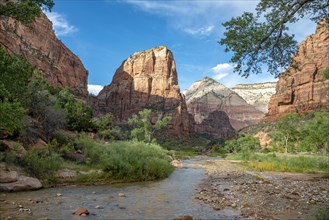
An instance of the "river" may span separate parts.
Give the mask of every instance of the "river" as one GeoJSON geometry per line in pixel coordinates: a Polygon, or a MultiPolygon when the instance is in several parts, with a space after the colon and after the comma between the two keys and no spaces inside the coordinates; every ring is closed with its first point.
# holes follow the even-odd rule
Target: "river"
{"type": "Polygon", "coordinates": [[[174,219],[175,217],[187,215],[191,216],[195,219],[242,219],[236,210],[227,209],[216,211],[206,204],[202,204],[194,198],[198,185],[207,177],[203,168],[198,165],[206,163],[209,158],[201,157],[183,161],[183,168],[177,169],[166,179],[154,182],[122,184],[95,186],[73,186],[59,187],[27,192],[13,193],[1,193],[0,198],[1,202],[0,213],[1,220],[9,216],[14,219],[84,219],[81,217],[72,215],[72,212],[79,207],[84,207],[88,209],[91,214],[85,218],[94,219],[174,219]],[[117,196],[124,193],[124,197],[117,196]],[[101,206],[101,209],[97,209],[96,206],[101,206]]]}

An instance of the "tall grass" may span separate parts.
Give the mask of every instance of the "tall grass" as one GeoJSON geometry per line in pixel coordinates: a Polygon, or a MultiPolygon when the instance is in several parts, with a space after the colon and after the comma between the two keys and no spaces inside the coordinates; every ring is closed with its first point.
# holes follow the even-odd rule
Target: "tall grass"
{"type": "Polygon", "coordinates": [[[166,160],[168,151],[165,150],[158,145],[154,144],[147,144],[143,142],[122,141],[118,141],[107,144],[103,144],[90,139],[86,137],[80,137],[77,142],[84,152],[86,162],[96,168],[99,168],[105,171],[107,177],[110,177],[114,179],[128,180],[133,181],[140,181],[161,179],[167,177],[172,173],[173,169],[168,160],[166,160]]]}
{"type": "Polygon", "coordinates": [[[244,160],[247,167],[255,169],[262,171],[273,171],[290,172],[313,173],[317,173],[322,172],[329,173],[329,157],[325,156],[305,156],[285,155],[272,153],[268,154],[258,154],[250,152],[248,155],[244,154],[233,154],[228,156],[227,159],[244,160]]]}

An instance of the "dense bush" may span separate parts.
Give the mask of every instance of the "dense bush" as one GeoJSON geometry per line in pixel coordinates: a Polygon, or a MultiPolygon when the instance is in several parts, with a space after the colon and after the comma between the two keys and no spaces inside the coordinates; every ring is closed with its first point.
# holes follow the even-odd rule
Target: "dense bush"
{"type": "Polygon", "coordinates": [[[27,154],[23,157],[22,162],[22,164],[25,170],[30,174],[47,182],[51,183],[55,181],[56,177],[56,173],[61,167],[63,161],[61,157],[57,154],[51,152],[47,150],[32,149],[27,152],[27,154]]]}
{"type": "Polygon", "coordinates": [[[4,130],[11,135],[15,134],[13,133],[18,133],[23,129],[24,125],[22,121],[23,118],[26,112],[26,110],[22,107],[20,103],[16,101],[10,101],[6,98],[2,99],[4,100],[0,100],[0,129],[4,130]]]}
{"type": "Polygon", "coordinates": [[[276,124],[274,129],[270,132],[270,136],[273,140],[271,146],[277,149],[284,148],[286,153],[287,152],[305,151],[310,152],[322,152],[326,154],[328,152],[329,142],[329,112],[316,112],[312,113],[308,113],[302,117],[295,113],[282,116],[276,124]]]}
{"type": "Polygon", "coordinates": [[[70,130],[82,131],[86,131],[90,129],[92,127],[92,123],[91,121],[93,114],[92,109],[86,105],[83,101],[76,99],[76,98],[70,90],[70,89],[66,88],[62,90],[58,93],[57,100],[57,106],[64,109],[67,113],[66,119],[67,121],[67,125],[70,130]]]}
{"type": "Polygon", "coordinates": [[[169,176],[173,169],[169,162],[165,159],[168,152],[157,145],[153,144],[146,144],[142,142],[117,141],[106,145],[96,142],[86,137],[80,137],[77,142],[77,145],[83,149],[85,156],[86,163],[92,164],[92,165],[102,169],[106,172],[110,174],[112,178],[139,181],[161,179],[169,176]]]}
{"type": "Polygon", "coordinates": [[[126,131],[125,131],[118,126],[115,126],[113,119],[113,115],[110,113],[108,113],[98,118],[94,118],[92,121],[93,128],[96,130],[99,136],[102,140],[122,140],[127,139],[128,136],[126,131]]]}
{"type": "Polygon", "coordinates": [[[230,140],[225,142],[225,146],[224,147],[226,152],[229,153],[237,153],[243,151],[241,152],[254,151],[259,150],[260,146],[259,139],[249,135],[242,135],[242,136],[235,140],[230,140]]]}
{"type": "Polygon", "coordinates": [[[35,68],[30,64],[29,64],[27,60],[22,58],[18,56],[8,54],[1,46],[0,49],[0,85],[4,86],[4,87],[9,93],[10,97],[6,97],[14,100],[19,100],[25,106],[29,105],[29,100],[27,94],[28,84],[35,70],[35,68]]]}

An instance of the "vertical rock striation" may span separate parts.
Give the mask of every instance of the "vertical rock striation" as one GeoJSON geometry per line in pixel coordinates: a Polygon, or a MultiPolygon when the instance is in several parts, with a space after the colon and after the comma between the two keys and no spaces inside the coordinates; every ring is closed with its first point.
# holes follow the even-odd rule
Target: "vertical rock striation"
{"type": "Polygon", "coordinates": [[[238,130],[244,127],[254,124],[258,123],[263,117],[264,113],[257,109],[253,106],[249,104],[241,97],[236,93],[230,89],[212,79],[208,77],[201,80],[194,83],[188,90],[184,92],[187,100],[188,110],[194,117],[196,124],[200,124],[206,119],[207,119],[211,112],[218,111],[223,111],[228,115],[230,122],[234,129],[238,130]]]}
{"type": "Polygon", "coordinates": [[[235,92],[245,100],[248,104],[252,105],[262,112],[267,113],[268,111],[268,104],[270,99],[275,93],[276,86],[276,82],[267,82],[265,83],[245,84],[240,84],[233,87],[232,90],[235,92]]]}
{"type": "Polygon", "coordinates": [[[324,72],[329,70],[329,28],[327,23],[323,22],[317,25],[316,32],[315,34],[307,37],[300,45],[297,53],[293,59],[293,64],[288,68],[286,72],[282,73],[276,87],[276,94],[272,96],[269,105],[269,110],[267,120],[277,120],[279,116],[289,113],[296,112],[300,113],[309,112],[317,110],[329,110],[329,79],[325,77],[324,72]]]}
{"type": "Polygon", "coordinates": [[[88,94],[87,89],[87,83],[88,73],[79,58],[70,51],[56,36],[52,28],[52,24],[44,14],[42,14],[28,27],[13,19],[4,19],[0,20],[0,45],[10,52],[16,54],[24,56],[30,63],[40,69],[44,74],[48,82],[55,87],[70,87],[76,94],[84,96],[88,94]]]}
{"type": "Polygon", "coordinates": [[[154,121],[167,115],[173,117],[169,127],[173,132],[179,135],[188,133],[193,130],[193,120],[188,113],[185,98],[180,92],[176,70],[176,66],[172,52],[164,46],[159,47],[140,52],[136,52],[127,59],[122,64],[116,71],[113,77],[111,84],[107,86],[99,93],[98,98],[99,101],[98,108],[101,113],[111,112],[116,118],[117,122],[123,122],[133,115],[145,108],[151,109],[154,113],[154,121]]]}

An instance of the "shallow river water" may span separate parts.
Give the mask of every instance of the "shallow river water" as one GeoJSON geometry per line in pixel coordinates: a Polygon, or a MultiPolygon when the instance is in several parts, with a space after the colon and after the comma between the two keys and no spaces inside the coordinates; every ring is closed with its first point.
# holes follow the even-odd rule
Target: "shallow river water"
{"type": "Polygon", "coordinates": [[[179,216],[189,215],[196,219],[240,219],[240,214],[235,211],[227,209],[219,211],[214,210],[206,204],[202,204],[194,198],[197,187],[206,176],[204,170],[198,165],[206,162],[206,158],[197,158],[195,159],[183,161],[183,168],[175,170],[170,177],[162,181],[142,183],[122,184],[95,186],[74,186],[60,187],[28,192],[14,193],[0,193],[0,199],[10,204],[14,203],[17,205],[6,206],[7,211],[0,207],[0,212],[2,217],[7,217],[10,213],[12,218],[17,219],[104,219],[173,219],[179,216]],[[84,207],[88,209],[91,214],[87,217],[79,217],[71,214],[77,207],[84,207]],[[24,211],[19,212],[19,203],[24,204],[24,208],[31,210],[31,215],[24,211]],[[118,193],[123,193],[126,197],[119,197],[118,193]],[[96,205],[104,207],[103,209],[96,209],[96,205]],[[41,201],[38,203],[33,203],[30,201],[41,201]],[[61,197],[56,195],[61,193],[61,197]]]}

